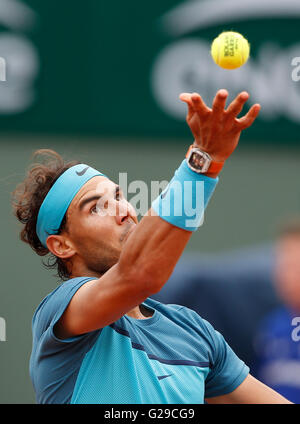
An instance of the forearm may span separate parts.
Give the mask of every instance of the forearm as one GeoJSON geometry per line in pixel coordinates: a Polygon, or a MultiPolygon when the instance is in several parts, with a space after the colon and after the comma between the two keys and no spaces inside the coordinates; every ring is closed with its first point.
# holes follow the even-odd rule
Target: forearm
{"type": "Polygon", "coordinates": [[[119,262],[120,271],[132,273],[135,275],[140,275],[145,284],[151,283],[154,291],[159,291],[169,278],[175,266],[191,236],[192,232],[174,226],[157,216],[154,210],[150,209],[147,215],[143,217],[135,230],[129,237],[124,246],[119,262]]]}
{"type": "Polygon", "coordinates": [[[133,270],[134,275],[141,274],[141,280],[147,284],[150,280],[156,291],[160,290],[170,276],[174,268],[193,232],[197,230],[200,225],[204,215],[204,211],[217,184],[218,180],[200,174],[191,170],[185,158],[176,171],[173,178],[160,196],[152,202],[152,207],[128,239],[122,251],[119,264],[121,269],[133,270]]]}

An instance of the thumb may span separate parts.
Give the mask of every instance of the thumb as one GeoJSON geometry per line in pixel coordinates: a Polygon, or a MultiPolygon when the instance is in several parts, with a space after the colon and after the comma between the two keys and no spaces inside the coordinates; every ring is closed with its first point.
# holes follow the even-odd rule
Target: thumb
{"type": "Polygon", "coordinates": [[[194,110],[192,99],[192,97],[190,93],[181,93],[179,97],[180,100],[188,104],[188,109],[187,120],[189,120],[193,115],[195,111],[194,110]]]}
{"type": "Polygon", "coordinates": [[[182,93],[179,95],[179,99],[182,101],[192,105],[191,94],[189,93],[182,93]]]}

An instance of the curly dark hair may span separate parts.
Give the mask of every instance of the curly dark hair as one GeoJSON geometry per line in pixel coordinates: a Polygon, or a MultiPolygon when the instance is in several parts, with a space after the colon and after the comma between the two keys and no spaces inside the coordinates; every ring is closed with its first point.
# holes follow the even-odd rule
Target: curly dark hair
{"type": "MultiPolygon", "coordinates": [[[[63,260],[50,252],[47,248],[43,246],[36,233],[36,226],[38,214],[41,205],[48,192],[55,182],[66,170],[81,162],[75,161],[65,162],[63,158],[55,151],[48,149],[39,149],[32,154],[34,160],[40,155],[41,161],[33,163],[29,169],[24,180],[16,188],[12,194],[12,204],[14,214],[23,225],[20,235],[20,239],[24,242],[29,244],[34,251],[40,256],[44,256],[49,255],[46,261],[42,261],[43,265],[49,269],[56,269],[56,276],[63,281],[70,279],[70,271],[67,266],[68,260],[63,260]]],[[[67,230],[67,219],[65,215],[59,229],[58,234],[63,230],[67,230]]]]}

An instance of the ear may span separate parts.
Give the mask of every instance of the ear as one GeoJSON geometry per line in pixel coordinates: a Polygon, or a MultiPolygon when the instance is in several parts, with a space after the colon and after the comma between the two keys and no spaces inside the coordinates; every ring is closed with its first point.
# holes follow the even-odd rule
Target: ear
{"type": "Polygon", "coordinates": [[[62,259],[66,259],[72,257],[76,252],[71,242],[63,235],[49,235],[46,241],[47,246],[51,253],[52,253],[56,256],[62,259]]]}

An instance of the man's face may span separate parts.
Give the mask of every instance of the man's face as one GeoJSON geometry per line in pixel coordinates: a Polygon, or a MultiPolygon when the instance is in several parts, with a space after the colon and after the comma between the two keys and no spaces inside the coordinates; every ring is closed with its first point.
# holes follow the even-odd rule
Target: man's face
{"type": "Polygon", "coordinates": [[[300,234],[298,235],[290,235],[282,237],[277,243],[276,252],[275,279],[278,291],[280,296],[284,302],[286,304],[291,308],[297,311],[300,311],[300,234]]]}
{"type": "Polygon", "coordinates": [[[134,209],[126,200],[123,196],[120,188],[110,180],[102,176],[97,176],[88,181],[80,190],[74,198],[67,212],[67,234],[76,250],[73,261],[81,261],[84,267],[97,274],[102,274],[112,267],[119,260],[120,254],[127,237],[134,229],[138,222],[134,209]]]}

